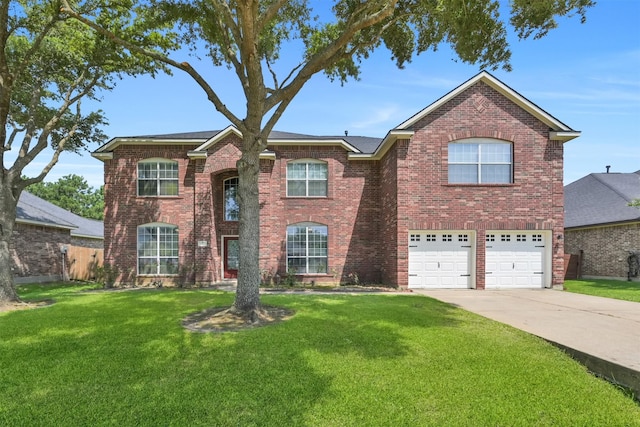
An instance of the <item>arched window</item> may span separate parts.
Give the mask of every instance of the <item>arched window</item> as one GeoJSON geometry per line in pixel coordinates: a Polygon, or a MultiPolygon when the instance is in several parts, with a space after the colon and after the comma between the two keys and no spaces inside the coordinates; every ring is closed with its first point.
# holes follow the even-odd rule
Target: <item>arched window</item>
{"type": "Polygon", "coordinates": [[[448,183],[462,183],[479,184],[490,183],[513,183],[512,163],[512,143],[485,138],[471,138],[448,143],[448,183]]]}
{"type": "Polygon", "coordinates": [[[296,274],[326,274],[328,270],[327,266],[328,250],[328,231],[327,226],[314,223],[300,223],[287,226],[287,271],[296,274]]]}
{"type": "Polygon", "coordinates": [[[327,181],[328,175],[326,162],[310,159],[290,161],[287,165],[287,197],[327,197],[327,181]]]}
{"type": "Polygon", "coordinates": [[[178,196],[178,162],[165,159],[146,159],[138,163],[138,196],[178,196]]]}
{"type": "Polygon", "coordinates": [[[179,273],[178,272],[179,238],[177,226],[169,224],[156,223],[142,225],[138,227],[137,246],[138,270],[138,275],[171,275],[179,273]]]}
{"type": "Polygon", "coordinates": [[[239,205],[237,199],[238,181],[238,177],[235,177],[224,180],[223,184],[224,204],[224,217],[225,221],[239,221],[239,205]]]}

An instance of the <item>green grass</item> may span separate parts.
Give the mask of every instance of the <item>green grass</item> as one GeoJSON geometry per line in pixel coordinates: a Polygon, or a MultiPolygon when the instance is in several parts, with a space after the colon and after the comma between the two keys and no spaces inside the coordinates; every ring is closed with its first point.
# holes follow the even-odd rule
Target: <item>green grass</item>
{"type": "Polygon", "coordinates": [[[636,282],[613,280],[602,280],[569,280],[565,281],[564,286],[566,291],[583,294],[624,300],[636,302],[640,302],[640,282],[636,282]]]}
{"type": "Polygon", "coordinates": [[[22,286],[19,293],[26,299],[55,299],[57,303],[49,307],[0,314],[0,426],[103,426],[228,426],[532,426],[640,426],[640,407],[628,396],[610,384],[593,376],[562,352],[536,337],[426,297],[407,295],[266,295],[262,302],[296,309],[296,315],[286,322],[240,333],[204,334],[185,331],[179,322],[188,314],[210,307],[230,304],[234,295],[204,290],[143,290],[120,292],[76,292],[78,288],[66,286],[22,286]]]}

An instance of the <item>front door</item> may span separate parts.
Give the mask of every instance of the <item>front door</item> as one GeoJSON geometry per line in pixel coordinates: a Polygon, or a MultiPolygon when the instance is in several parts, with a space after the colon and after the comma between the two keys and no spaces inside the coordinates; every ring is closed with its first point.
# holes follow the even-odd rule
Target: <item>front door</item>
{"type": "Polygon", "coordinates": [[[224,259],[223,265],[224,271],[224,278],[237,278],[239,259],[239,253],[238,236],[232,236],[230,237],[223,237],[224,259]]]}

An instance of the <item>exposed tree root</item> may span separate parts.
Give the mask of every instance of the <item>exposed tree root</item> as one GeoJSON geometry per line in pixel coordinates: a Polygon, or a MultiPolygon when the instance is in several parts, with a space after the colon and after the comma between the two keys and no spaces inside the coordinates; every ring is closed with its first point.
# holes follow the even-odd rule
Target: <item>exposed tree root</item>
{"type": "Polygon", "coordinates": [[[294,311],[286,308],[262,305],[259,308],[245,311],[239,310],[233,306],[229,307],[214,307],[191,315],[185,318],[182,323],[184,327],[190,330],[200,332],[232,332],[264,326],[286,320],[293,316],[294,311]]]}
{"type": "Polygon", "coordinates": [[[0,302],[0,312],[4,312],[30,309],[43,307],[48,306],[55,302],[52,300],[46,300],[34,302],[26,302],[19,300],[21,301],[0,302]]]}

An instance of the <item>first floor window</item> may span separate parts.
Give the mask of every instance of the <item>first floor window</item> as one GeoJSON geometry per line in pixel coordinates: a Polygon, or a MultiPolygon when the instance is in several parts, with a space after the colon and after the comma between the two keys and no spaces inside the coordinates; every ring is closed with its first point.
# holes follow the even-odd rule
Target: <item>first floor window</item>
{"type": "Polygon", "coordinates": [[[299,223],[287,227],[287,271],[296,274],[327,274],[328,235],[327,226],[313,223],[299,223]]]}
{"type": "Polygon", "coordinates": [[[179,180],[178,173],[178,162],[161,159],[148,159],[138,163],[138,196],[178,196],[178,184],[179,180]]]}
{"type": "Polygon", "coordinates": [[[169,275],[178,273],[178,252],[179,248],[178,241],[178,227],[167,224],[147,224],[142,226],[138,227],[138,241],[137,245],[138,257],[138,274],[143,275],[169,275]]]}
{"type": "Polygon", "coordinates": [[[448,183],[455,183],[480,184],[487,183],[512,183],[512,150],[511,143],[488,139],[473,138],[455,142],[448,143],[448,183]]]}

